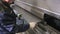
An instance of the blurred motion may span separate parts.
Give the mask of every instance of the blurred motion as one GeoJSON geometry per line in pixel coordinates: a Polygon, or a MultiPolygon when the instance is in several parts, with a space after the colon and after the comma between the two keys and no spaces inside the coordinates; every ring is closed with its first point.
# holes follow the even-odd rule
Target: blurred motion
{"type": "Polygon", "coordinates": [[[0,34],[60,34],[60,16],[59,11],[60,7],[59,9],[60,4],[59,3],[60,1],[59,0],[55,1],[57,0],[0,0],[0,34]]]}

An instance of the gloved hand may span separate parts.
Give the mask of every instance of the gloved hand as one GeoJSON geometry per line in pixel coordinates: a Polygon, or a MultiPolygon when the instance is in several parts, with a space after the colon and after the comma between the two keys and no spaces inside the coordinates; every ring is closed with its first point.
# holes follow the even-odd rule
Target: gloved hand
{"type": "Polygon", "coordinates": [[[18,16],[17,16],[19,20],[21,19],[22,15],[23,14],[18,14],[18,16]]]}

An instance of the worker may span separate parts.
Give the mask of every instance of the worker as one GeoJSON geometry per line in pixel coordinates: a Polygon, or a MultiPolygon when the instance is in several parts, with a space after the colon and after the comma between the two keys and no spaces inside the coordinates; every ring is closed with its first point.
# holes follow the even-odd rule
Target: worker
{"type": "Polygon", "coordinates": [[[16,19],[17,15],[15,14],[13,10],[10,6],[10,5],[14,3],[14,0],[1,0],[0,5],[0,6],[2,9],[2,11],[0,11],[0,31],[1,29],[0,34],[15,34],[14,30],[15,30],[16,19]]]}
{"type": "Polygon", "coordinates": [[[26,31],[27,29],[29,29],[29,23],[25,23],[25,20],[24,19],[20,19],[19,17],[21,17],[21,15],[19,15],[19,17],[14,13],[13,9],[9,6],[14,3],[14,0],[1,0],[2,3],[1,3],[1,6],[0,7],[2,7],[3,8],[3,11],[0,12],[0,18],[2,19],[0,20],[1,22],[0,22],[0,27],[2,28],[0,29],[1,31],[0,32],[1,34],[15,34],[16,32],[23,32],[26,31]],[[22,23],[22,25],[21,24],[20,25],[16,25],[16,21],[18,21],[19,23],[22,23]],[[18,17],[19,20],[16,19],[18,17]],[[18,26],[16,27],[16,26],[18,26]],[[20,22],[19,21],[20,21],[20,22]],[[3,31],[3,32],[2,31],[3,31]]]}

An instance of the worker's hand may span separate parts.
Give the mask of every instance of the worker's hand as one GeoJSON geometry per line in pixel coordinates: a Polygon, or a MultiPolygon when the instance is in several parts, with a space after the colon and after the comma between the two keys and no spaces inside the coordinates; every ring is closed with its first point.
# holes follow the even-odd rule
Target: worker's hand
{"type": "Polygon", "coordinates": [[[21,19],[22,15],[23,14],[18,14],[18,19],[21,19]]]}
{"type": "Polygon", "coordinates": [[[35,28],[35,27],[37,23],[33,22],[32,22],[30,23],[29,24],[31,29],[35,28]]]}

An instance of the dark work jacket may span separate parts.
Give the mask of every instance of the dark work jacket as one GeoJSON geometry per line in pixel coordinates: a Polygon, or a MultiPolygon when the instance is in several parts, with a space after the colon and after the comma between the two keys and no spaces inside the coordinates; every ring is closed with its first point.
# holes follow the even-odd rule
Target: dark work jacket
{"type": "Polygon", "coordinates": [[[4,2],[2,3],[8,8],[3,7],[4,9],[4,16],[3,20],[2,20],[4,24],[8,25],[6,24],[12,24],[16,23],[16,19],[17,15],[15,14],[13,10],[8,3],[4,2]],[[6,22],[7,23],[5,23],[5,22],[6,22]]]}
{"type": "MultiPolygon", "coordinates": [[[[10,32],[13,32],[14,30],[14,26],[16,23],[16,17],[17,17],[13,10],[9,5],[4,2],[2,3],[8,7],[6,8],[2,6],[4,10],[3,12],[0,12],[0,25],[1,25],[0,28],[0,34],[4,34],[9,32],[7,32],[8,31],[10,32]],[[7,31],[6,32],[4,29],[5,28],[7,30],[7,31]],[[1,26],[5,27],[4,28],[2,28],[1,26]]],[[[1,6],[0,5],[0,7],[1,7],[1,6]]]]}

